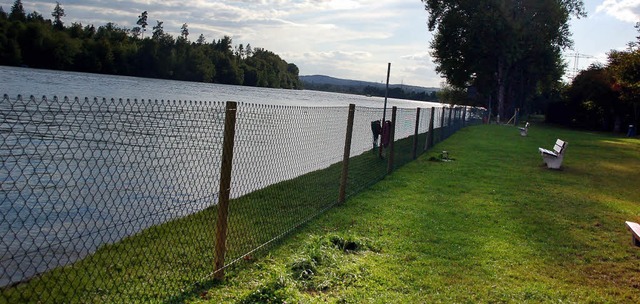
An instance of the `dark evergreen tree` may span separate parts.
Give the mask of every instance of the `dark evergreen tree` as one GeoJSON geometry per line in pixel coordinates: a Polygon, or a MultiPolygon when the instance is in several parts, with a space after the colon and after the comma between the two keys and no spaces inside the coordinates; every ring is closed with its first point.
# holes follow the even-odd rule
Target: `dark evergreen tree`
{"type": "Polygon", "coordinates": [[[202,34],[201,33],[196,42],[196,43],[200,45],[205,44],[206,44],[206,40],[204,35],[202,34]]]}
{"type": "Polygon", "coordinates": [[[74,23],[66,29],[60,19],[63,15],[61,6],[52,13],[55,24],[50,20],[45,20],[37,11],[26,15],[23,21],[11,20],[0,14],[0,65],[26,65],[32,67],[148,77],[234,84],[256,85],[291,88],[300,88],[297,67],[286,62],[273,53],[260,49],[260,56],[250,58],[243,54],[242,46],[233,47],[231,38],[226,36],[210,44],[206,43],[204,35],[200,35],[197,43],[188,43],[187,23],[183,25],[183,33],[176,39],[165,33],[160,20],[154,28],[153,39],[140,38],[142,26],[146,26],[146,11],[139,16],[140,26],[137,30],[120,28],[112,22],[99,27],[74,23]]]}
{"type": "Polygon", "coordinates": [[[21,0],[16,0],[11,8],[11,9],[9,16],[10,21],[11,20],[18,21],[22,21],[22,22],[26,21],[26,16],[24,8],[21,0]]]}
{"type": "Polygon", "coordinates": [[[57,30],[61,30],[64,28],[63,24],[62,17],[66,16],[64,9],[61,6],[59,2],[56,2],[56,5],[53,10],[52,15],[54,18],[53,25],[57,30]]]}
{"type": "Polygon", "coordinates": [[[148,24],[147,19],[148,19],[148,15],[147,11],[143,11],[138,17],[138,19],[136,23],[141,29],[141,33],[143,38],[144,38],[144,33],[148,24]]]}
{"type": "Polygon", "coordinates": [[[163,22],[158,20],[157,21],[157,25],[153,26],[153,31],[152,35],[153,39],[160,39],[164,35],[163,22]]]}
{"type": "Polygon", "coordinates": [[[184,23],[181,28],[181,38],[184,38],[182,39],[187,40],[189,35],[189,32],[187,23],[184,23]]]}
{"type": "Polygon", "coordinates": [[[253,56],[253,50],[250,44],[247,44],[246,48],[245,49],[245,55],[246,57],[250,57],[253,56]]]}

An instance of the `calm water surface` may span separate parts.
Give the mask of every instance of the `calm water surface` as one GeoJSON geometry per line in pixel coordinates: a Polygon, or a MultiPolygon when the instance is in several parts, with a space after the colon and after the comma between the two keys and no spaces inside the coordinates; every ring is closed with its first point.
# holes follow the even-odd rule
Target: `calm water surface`
{"type": "MultiPolygon", "coordinates": [[[[304,90],[292,90],[261,88],[167,80],[59,71],[22,68],[0,66],[0,94],[7,94],[13,98],[19,94],[25,97],[32,95],[40,98],[44,95],[50,98],[54,95],[60,97],[67,96],[71,97],[140,99],[208,101],[234,101],[248,103],[300,106],[345,106],[351,103],[361,106],[383,108],[385,98],[304,90]]],[[[410,108],[438,106],[441,104],[415,101],[388,99],[388,107],[410,108]]]]}

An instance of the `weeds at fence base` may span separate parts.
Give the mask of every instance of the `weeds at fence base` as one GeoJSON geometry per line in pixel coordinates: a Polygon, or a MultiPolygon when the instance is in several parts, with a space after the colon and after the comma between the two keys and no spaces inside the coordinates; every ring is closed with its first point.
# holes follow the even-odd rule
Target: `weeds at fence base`
{"type": "Polygon", "coordinates": [[[456,160],[453,158],[444,158],[440,156],[432,156],[428,158],[429,161],[436,162],[451,162],[456,160]]]}
{"type": "MultiPolygon", "coordinates": [[[[300,253],[296,255],[285,265],[272,266],[272,273],[251,292],[242,298],[240,303],[281,303],[296,300],[296,295],[305,294],[313,294],[330,292],[331,290],[353,285],[369,273],[368,269],[359,261],[368,254],[374,254],[381,250],[371,240],[358,236],[332,233],[323,236],[313,235],[308,236],[302,246],[300,253]]],[[[270,258],[259,263],[272,263],[270,258]]]]}
{"type": "Polygon", "coordinates": [[[281,276],[270,278],[270,279],[240,301],[238,303],[242,304],[261,303],[286,303],[288,299],[292,298],[293,293],[288,290],[288,285],[290,285],[287,281],[287,279],[281,276]]]}

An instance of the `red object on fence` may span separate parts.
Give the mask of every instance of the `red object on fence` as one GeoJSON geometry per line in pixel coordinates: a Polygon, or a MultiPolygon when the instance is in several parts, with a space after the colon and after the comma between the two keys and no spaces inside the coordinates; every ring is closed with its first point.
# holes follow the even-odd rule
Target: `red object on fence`
{"type": "Polygon", "coordinates": [[[391,121],[387,120],[388,121],[385,121],[382,127],[382,134],[381,141],[381,145],[386,148],[389,145],[390,141],[391,121]]]}

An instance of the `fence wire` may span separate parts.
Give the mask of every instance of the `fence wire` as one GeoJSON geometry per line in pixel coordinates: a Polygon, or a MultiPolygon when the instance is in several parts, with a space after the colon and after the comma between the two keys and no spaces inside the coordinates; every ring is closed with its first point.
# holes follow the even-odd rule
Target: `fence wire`
{"type": "MultiPolygon", "coordinates": [[[[14,97],[4,96],[0,104],[0,236],[0,303],[47,302],[174,302],[189,298],[213,282],[224,132],[225,103],[187,101],[14,97]]],[[[236,117],[227,230],[225,266],[253,258],[258,252],[336,204],[338,200],[348,113],[348,107],[300,107],[239,104],[236,117]]],[[[390,168],[399,167],[424,152],[432,140],[438,143],[467,123],[480,121],[485,113],[439,108],[422,109],[419,117],[415,109],[397,109],[393,159],[390,146],[380,148],[381,140],[374,141],[370,124],[383,116],[383,109],[358,107],[355,112],[346,194],[352,196],[385,177],[390,168]]]]}

